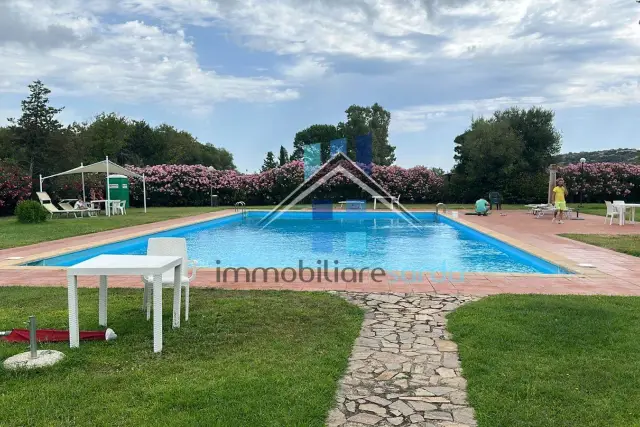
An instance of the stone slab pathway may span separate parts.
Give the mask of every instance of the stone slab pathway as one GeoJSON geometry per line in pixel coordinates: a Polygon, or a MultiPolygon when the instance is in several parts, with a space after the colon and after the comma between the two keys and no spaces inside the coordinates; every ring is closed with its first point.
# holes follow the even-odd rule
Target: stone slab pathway
{"type": "Polygon", "coordinates": [[[341,381],[336,397],[336,407],[330,411],[327,421],[329,427],[393,426],[440,427],[467,427],[476,426],[473,409],[468,405],[466,398],[466,380],[462,377],[456,344],[450,340],[445,328],[445,315],[462,304],[478,298],[458,295],[357,293],[337,292],[349,301],[362,307],[366,312],[361,332],[355,343],[346,374],[341,381]]]}

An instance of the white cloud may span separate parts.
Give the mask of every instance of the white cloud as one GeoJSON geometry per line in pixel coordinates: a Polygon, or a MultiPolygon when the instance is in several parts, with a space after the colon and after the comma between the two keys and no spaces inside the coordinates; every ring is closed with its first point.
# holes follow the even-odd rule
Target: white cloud
{"type": "MultiPolygon", "coordinates": [[[[47,82],[61,94],[84,96],[104,96],[124,102],[161,102],[198,111],[208,111],[213,103],[228,100],[237,100],[249,102],[270,102],[291,100],[299,96],[298,92],[284,81],[271,78],[258,77],[252,78],[221,75],[200,67],[192,42],[187,40],[182,30],[170,31],[138,21],[108,24],[84,12],[75,13],[77,4],[75,0],[60,1],[42,5],[37,4],[41,11],[36,19],[23,19],[26,31],[46,31],[53,27],[66,29],[65,38],[75,37],[74,43],[68,40],[44,50],[18,40],[0,40],[0,52],[4,65],[0,69],[0,89],[5,92],[22,92],[29,81],[39,78],[47,82]]],[[[36,5],[29,0],[8,2],[9,9],[22,17],[36,5]]],[[[93,6],[100,5],[106,9],[107,5],[94,1],[93,6]]]]}
{"type": "Polygon", "coordinates": [[[330,66],[324,62],[321,58],[317,58],[305,56],[304,57],[298,58],[294,63],[287,65],[282,68],[282,73],[288,78],[295,81],[305,81],[318,79],[326,75],[330,70],[330,66]]]}
{"type": "Polygon", "coordinates": [[[392,111],[392,130],[396,132],[418,132],[426,129],[430,122],[444,120],[457,116],[473,116],[490,115],[495,111],[513,106],[525,107],[540,106],[557,110],[562,109],[591,106],[596,107],[615,107],[640,103],[640,82],[637,78],[638,69],[628,65],[620,64],[589,64],[569,75],[565,81],[548,85],[541,92],[544,96],[522,97],[506,97],[459,101],[451,104],[430,104],[413,106],[392,111]]]}
{"type": "Polygon", "coordinates": [[[383,60],[398,63],[399,68],[413,67],[428,72],[436,65],[441,69],[455,70],[460,61],[474,61],[473,80],[481,81],[501,68],[516,68],[523,74],[517,84],[530,86],[528,97],[541,98],[560,106],[597,103],[614,104],[627,103],[632,96],[637,75],[618,74],[620,68],[639,70],[640,34],[634,14],[638,6],[631,0],[562,0],[383,0],[317,0],[313,1],[283,0],[272,2],[257,0],[125,0],[120,6],[122,10],[150,15],[166,21],[227,28],[239,43],[255,49],[303,58],[284,72],[287,77],[300,82],[305,76],[322,77],[327,70],[313,58],[320,57],[333,62],[346,58],[364,60],[383,60]],[[597,63],[616,64],[592,72],[597,63]]]}
{"type": "Polygon", "coordinates": [[[5,0],[0,2],[0,55],[7,66],[0,67],[0,92],[23,91],[27,82],[38,76],[60,92],[82,96],[107,96],[129,102],[164,102],[204,113],[213,103],[228,100],[271,102],[296,99],[303,84],[337,74],[345,60],[367,62],[372,70],[381,59],[394,65],[394,70],[413,70],[413,76],[428,75],[429,80],[447,80],[451,94],[445,102],[397,109],[392,126],[405,131],[420,131],[428,121],[506,106],[510,103],[539,104],[562,108],[590,105],[625,105],[638,103],[638,71],[640,67],[640,31],[635,17],[640,11],[632,0],[461,0],[280,0],[272,2],[263,0],[5,0]],[[201,67],[193,44],[207,41],[187,38],[189,24],[224,30],[238,45],[283,56],[279,66],[251,67],[262,76],[269,69],[280,71],[281,78],[224,76],[201,67]],[[511,77],[505,85],[487,88],[484,83],[496,75],[511,77]],[[154,26],[139,20],[153,18],[154,26]],[[461,74],[460,83],[455,82],[456,72],[461,74]],[[113,24],[113,15],[121,20],[113,24]]]}
{"type": "Polygon", "coordinates": [[[538,105],[544,102],[544,98],[519,98],[504,97],[500,98],[472,100],[464,100],[452,104],[432,105],[420,105],[392,111],[392,119],[391,124],[393,132],[416,132],[421,131],[427,128],[430,122],[443,120],[452,116],[458,116],[462,115],[469,116],[473,115],[478,116],[492,114],[494,111],[510,107],[515,105],[524,106],[538,105]]]}
{"type": "Polygon", "coordinates": [[[421,32],[426,33],[431,26],[427,19],[425,11],[413,1],[404,6],[399,2],[392,0],[343,2],[338,0],[314,1],[282,0],[275,2],[260,0],[224,0],[220,1],[206,0],[189,1],[173,0],[125,0],[120,6],[120,11],[144,13],[157,18],[196,25],[213,25],[227,27],[250,47],[280,54],[345,55],[369,59],[402,60],[424,58],[424,53],[417,44],[410,40],[395,37],[421,32]]]}

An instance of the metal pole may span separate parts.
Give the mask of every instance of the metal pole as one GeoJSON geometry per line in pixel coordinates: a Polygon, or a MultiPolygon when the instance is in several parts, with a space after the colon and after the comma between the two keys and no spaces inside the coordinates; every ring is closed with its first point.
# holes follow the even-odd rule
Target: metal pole
{"type": "Polygon", "coordinates": [[[30,348],[30,358],[33,359],[37,358],[37,350],[36,327],[36,319],[34,315],[29,316],[30,348]]]}
{"type": "Polygon", "coordinates": [[[105,208],[107,217],[108,216],[110,216],[110,207],[111,209],[110,202],[111,204],[110,198],[109,177],[109,160],[107,155],[106,157],[106,171],[107,179],[106,177],[107,187],[107,202],[105,208]]]}
{"type": "Polygon", "coordinates": [[[42,176],[40,173],[39,178],[40,188],[40,192],[42,192],[43,191],[42,186],[43,181],[42,176]]]}
{"type": "Polygon", "coordinates": [[[146,189],[145,174],[142,175],[143,181],[143,198],[144,210],[145,214],[147,212],[146,189]]]}
{"type": "MultiPolygon", "coordinates": [[[[85,185],[84,177],[84,173],[83,171],[81,175],[82,177],[82,188],[83,202],[86,202],[85,185]]],[[[83,167],[83,163],[81,161],[81,167],[83,167]]]]}
{"type": "Polygon", "coordinates": [[[583,207],[583,202],[584,182],[584,162],[581,162],[581,183],[580,198],[580,202],[579,207],[583,207]]]}

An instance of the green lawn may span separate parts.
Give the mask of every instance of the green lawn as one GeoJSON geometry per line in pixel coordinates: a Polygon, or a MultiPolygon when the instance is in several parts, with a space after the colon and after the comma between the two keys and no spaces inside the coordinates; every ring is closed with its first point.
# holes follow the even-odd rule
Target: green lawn
{"type": "Polygon", "coordinates": [[[486,298],[462,307],[448,316],[448,327],[459,347],[464,375],[468,381],[468,391],[470,402],[476,411],[480,427],[499,426],[537,427],[560,426],[618,426],[623,427],[640,426],[640,357],[640,297],[626,297],[516,295],[500,295],[486,298]]]}
{"type": "Polygon", "coordinates": [[[590,214],[594,215],[605,216],[606,214],[606,207],[604,203],[585,203],[581,209],[578,204],[574,203],[572,204],[568,204],[568,206],[579,210],[580,213],[590,214]]]}
{"type": "Polygon", "coordinates": [[[149,208],[146,215],[142,209],[129,208],[126,215],[121,215],[109,217],[104,216],[79,218],[57,218],[38,224],[21,224],[13,217],[0,217],[0,249],[22,246],[32,244],[85,234],[160,221],[211,212],[223,208],[201,207],[177,207],[175,208],[149,208]]]}
{"type": "MultiPolygon", "coordinates": [[[[161,356],[152,353],[152,326],[139,309],[142,299],[142,290],[112,289],[109,298],[109,324],[119,336],[115,342],[81,342],[79,349],[69,350],[67,343],[41,344],[40,348],[56,349],[66,353],[66,358],[55,367],[37,372],[9,372],[0,367],[0,426],[130,425],[285,426],[322,426],[327,412],[333,404],[337,383],[346,367],[349,354],[363,318],[361,310],[338,297],[323,293],[258,291],[250,292],[194,289],[192,293],[191,319],[178,330],[171,330],[171,292],[167,292],[164,304],[164,348],[161,356]]],[[[39,328],[67,328],[67,296],[64,288],[17,288],[0,288],[0,330],[22,327],[29,315],[36,314],[39,328]]],[[[81,331],[97,328],[97,290],[79,289],[81,331]]],[[[26,350],[25,344],[9,344],[0,340],[0,360],[26,350]]]]}
{"type": "Polygon", "coordinates": [[[614,250],[618,252],[624,253],[635,256],[640,257],[640,235],[619,235],[569,234],[561,234],[561,236],[593,245],[602,247],[614,250]]]}

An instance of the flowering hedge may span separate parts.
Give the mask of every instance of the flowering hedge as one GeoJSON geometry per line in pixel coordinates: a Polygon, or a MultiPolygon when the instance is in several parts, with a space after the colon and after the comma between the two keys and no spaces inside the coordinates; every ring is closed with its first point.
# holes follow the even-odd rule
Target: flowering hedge
{"type": "Polygon", "coordinates": [[[4,165],[0,164],[0,214],[12,214],[16,206],[19,201],[30,199],[32,188],[31,177],[26,174],[18,167],[10,165],[4,165]]]}
{"type": "MultiPolygon", "coordinates": [[[[136,173],[145,174],[149,206],[208,205],[210,192],[219,196],[220,204],[231,205],[241,200],[251,205],[270,205],[278,203],[304,181],[304,169],[302,161],[294,161],[281,167],[254,174],[241,174],[235,171],[209,171],[207,167],[199,165],[160,165],[141,168],[127,166],[136,173]]],[[[570,200],[577,201],[580,190],[584,189],[584,200],[594,202],[617,199],[640,202],[640,165],[616,163],[589,163],[584,165],[584,174],[580,164],[571,164],[559,169],[558,175],[566,180],[570,195],[570,200]]],[[[419,166],[407,169],[396,166],[381,166],[373,165],[371,176],[393,195],[401,195],[401,202],[432,203],[442,201],[443,179],[425,167],[419,166]]],[[[30,177],[14,165],[0,165],[0,214],[12,214],[18,201],[29,199],[32,190],[30,177]]],[[[313,192],[313,197],[340,200],[348,198],[369,198],[358,186],[339,173],[313,192]]],[[[534,177],[525,176],[512,180],[502,193],[505,200],[514,198],[523,191],[535,195],[536,200],[546,199],[546,174],[534,177]]],[[[54,199],[75,197],[82,192],[80,176],[71,175],[45,181],[45,189],[54,199]]],[[[88,198],[93,191],[93,198],[104,198],[105,180],[103,174],[84,174],[88,198]]],[[[131,182],[131,203],[135,206],[142,206],[142,181],[134,178],[131,182]]]]}
{"type": "MultiPolygon", "coordinates": [[[[230,205],[242,200],[251,205],[270,204],[278,203],[304,181],[304,169],[302,161],[293,161],[281,167],[254,174],[241,174],[235,171],[209,171],[205,166],[171,165],[159,165],[140,168],[127,166],[133,171],[146,177],[148,206],[207,205],[210,192],[219,196],[221,204],[230,205]]],[[[402,194],[401,201],[424,202],[438,202],[444,181],[430,170],[422,166],[406,169],[395,166],[372,166],[372,177],[394,195],[402,194]]],[[[362,196],[362,190],[342,175],[336,175],[314,192],[314,197],[336,199],[362,196]]],[[[142,184],[140,178],[131,182],[131,203],[135,206],[142,206],[142,184]]]]}
{"type": "Polygon", "coordinates": [[[640,200],[640,165],[620,163],[585,163],[583,172],[581,164],[571,164],[559,169],[558,176],[565,179],[570,194],[575,201],[581,190],[588,201],[599,202],[606,200],[618,199],[630,201],[640,200]]]}

